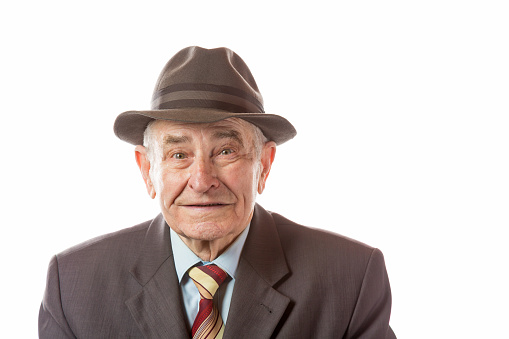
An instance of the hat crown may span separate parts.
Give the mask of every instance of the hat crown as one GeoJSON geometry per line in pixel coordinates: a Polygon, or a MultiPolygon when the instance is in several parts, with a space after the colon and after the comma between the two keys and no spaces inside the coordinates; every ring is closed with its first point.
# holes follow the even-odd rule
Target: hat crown
{"type": "Polygon", "coordinates": [[[181,50],[167,62],[160,75],[155,87],[152,99],[152,109],[156,110],[177,108],[198,107],[218,109],[238,113],[248,112],[257,113],[264,113],[263,99],[254,78],[246,64],[236,53],[227,48],[208,49],[192,46],[181,50]]]}
{"type": "Polygon", "coordinates": [[[159,77],[154,90],[151,110],[129,111],[124,112],[117,116],[114,125],[114,132],[121,139],[134,145],[142,145],[144,132],[148,124],[155,119],[191,123],[212,123],[231,118],[240,118],[258,127],[268,139],[279,145],[293,138],[297,132],[291,123],[280,115],[264,113],[263,100],[253,76],[244,61],[235,53],[231,50],[226,48],[206,49],[195,46],[185,48],[172,57],[166,64],[159,77]]]}

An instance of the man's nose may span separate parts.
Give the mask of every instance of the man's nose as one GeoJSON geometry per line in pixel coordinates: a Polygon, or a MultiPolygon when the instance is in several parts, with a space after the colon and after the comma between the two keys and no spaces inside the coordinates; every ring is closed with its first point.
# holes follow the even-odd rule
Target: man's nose
{"type": "Polygon", "coordinates": [[[199,193],[204,193],[208,191],[212,188],[216,188],[219,187],[219,182],[216,171],[211,159],[206,159],[199,157],[201,158],[196,158],[194,162],[191,167],[191,172],[188,184],[190,188],[199,193]]]}

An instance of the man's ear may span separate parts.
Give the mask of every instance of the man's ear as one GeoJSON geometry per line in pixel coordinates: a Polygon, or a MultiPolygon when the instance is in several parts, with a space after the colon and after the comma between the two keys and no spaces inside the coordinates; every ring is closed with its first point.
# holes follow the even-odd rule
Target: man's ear
{"type": "Polygon", "coordinates": [[[274,160],[276,151],[276,143],[272,141],[268,141],[263,147],[260,161],[262,166],[257,190],[259,194],[262,194],[265,188],[265,184],[270,172],[272,164],[274,160]]]}
{"type": "Polygon", "coordinates": [[[154,199],[156,195],[156,191],[149,174],[151,166],[150,162],[147,155],[147,149],[141,145],[137,145],[135,149],[135,155],[136,161],[141,173],[146,186],[147,191],[150,197],[154,199]]]}

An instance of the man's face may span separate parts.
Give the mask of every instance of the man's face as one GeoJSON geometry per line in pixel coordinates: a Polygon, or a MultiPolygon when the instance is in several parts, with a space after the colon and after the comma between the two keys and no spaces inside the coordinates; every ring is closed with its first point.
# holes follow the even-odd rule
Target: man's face
{"type": "Polygon", "coordinates": [[[146,148],[137,146],[137,159],[145,179],[149,193],[153,198],[158,196],[162,212],[168,224],[178,234],[186,239],[209,241],[224,239],[228,243],[234,240],[251,221],[257,191],[262,192],[275,152],[275,143],[269,142],[263,147],[260,159],[255,152],[253,133],[247,124],[234,118],[210,124],[190,124],[165,121],[158,121],[152,126],[155,140],[157,144],[153,161],[150,165],[150,175],[146,178],[147,168],[142,159],[147,159],[146,148]]]}

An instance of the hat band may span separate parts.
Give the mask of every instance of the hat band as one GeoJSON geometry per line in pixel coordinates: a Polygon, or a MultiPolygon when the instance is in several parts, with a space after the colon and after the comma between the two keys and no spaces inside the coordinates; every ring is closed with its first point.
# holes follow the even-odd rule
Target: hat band
{"type": "Polygon", "coordinates": [[[168,109],[173,108],[196,107],[214,108],[239,113],[245,112],[260,113],[264,113],[263,105],[256,98],[237,88],[228,86],[207,84],[187,83],[182,84],[171,85],[160,90],[154,93],[152,104],[152,109],[168,109]]]}

